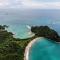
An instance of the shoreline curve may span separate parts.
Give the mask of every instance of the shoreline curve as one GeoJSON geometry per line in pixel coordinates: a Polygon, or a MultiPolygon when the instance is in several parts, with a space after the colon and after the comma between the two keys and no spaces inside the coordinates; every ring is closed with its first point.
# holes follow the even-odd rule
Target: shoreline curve
{"type": "Polygon", "coordinates": [[[29,60],[29,51],[31,47],[37,40],[38,39],[42,38],[44,37],[39,37],[34,39],[29,43],[28,44],[25,49],[24,56],[24,60],[29,60]]]}

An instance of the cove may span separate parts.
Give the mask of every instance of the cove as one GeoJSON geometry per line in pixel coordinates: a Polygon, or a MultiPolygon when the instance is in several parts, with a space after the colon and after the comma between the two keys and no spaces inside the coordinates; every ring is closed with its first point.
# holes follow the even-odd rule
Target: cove
{"type": "MultiPolygon", "coordinates": [[[[29,48],[29,51],[27,50],[29,54],[28,54],[28,57],[27,58],[28,58],[28,60],[60,60],[60,43],[52,42],[50,39],[46,39],[46,38],[40,37],[40,38],[36,39],[36,41],[31,45],[31,47],[28,47],[29,48]]],[[[27,60],[27,59],[26,60],[27,60]]]]}

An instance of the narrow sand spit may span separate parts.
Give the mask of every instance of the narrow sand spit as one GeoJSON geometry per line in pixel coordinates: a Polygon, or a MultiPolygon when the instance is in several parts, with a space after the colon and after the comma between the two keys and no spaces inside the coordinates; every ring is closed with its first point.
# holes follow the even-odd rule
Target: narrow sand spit
{"type": "Polygon", "coordinates": [[[29,60],[29,51],[31,47],[37,40],[38,39],[42,38],[40,37],[38,38],[37,38],[31,41],[27,46],[25,50],[24,56],[24,60],[29,60]]]}

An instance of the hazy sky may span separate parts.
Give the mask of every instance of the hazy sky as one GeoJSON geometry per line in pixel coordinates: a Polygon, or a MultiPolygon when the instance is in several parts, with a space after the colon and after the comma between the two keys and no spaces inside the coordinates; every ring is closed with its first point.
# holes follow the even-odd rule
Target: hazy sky
{"type": "Polygon", "coordinates": [[[32,9],[33,8],[38,9],[36,8],[41,9],[60,9],[60,0],[0,0],[0,8],[19,8],[23,9],[23,8],[27,9],[25,8],[31,8],[32,9]]]}

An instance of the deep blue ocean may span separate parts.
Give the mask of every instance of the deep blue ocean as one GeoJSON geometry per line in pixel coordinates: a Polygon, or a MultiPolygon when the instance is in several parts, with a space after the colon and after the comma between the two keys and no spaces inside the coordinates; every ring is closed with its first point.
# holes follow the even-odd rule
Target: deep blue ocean
{"type": "MultiPolygon", "coordinates": [[[[0,24],[4,25],[4,24],[9,26],[9,28],[7,30],[12,32],[14,35],[14,37],[18,38],[22,38],[22,39],[30,37],[34,35],[35,34],[32,34],[29,28],[32,26],[38,25],[39,26],[43,25],[44,27],[46,25],[58,32],[59,36],[60,34],[60,10],[41,10],[37,9],[36,11],[36,9],[30,10],[22,10],[18,9],[20,10],[16,9],[6,9],[2,10],[1,8],[0,13],[0,24]]],[[[52,43],[49,41],[45,39],[42,39],[42,41],[39,40],[32,46],[30,55],[29,58],[30,56],[29,60],[60,60],[60,46],[59,45],[57,46],[56,44],[52,43]]]]}

